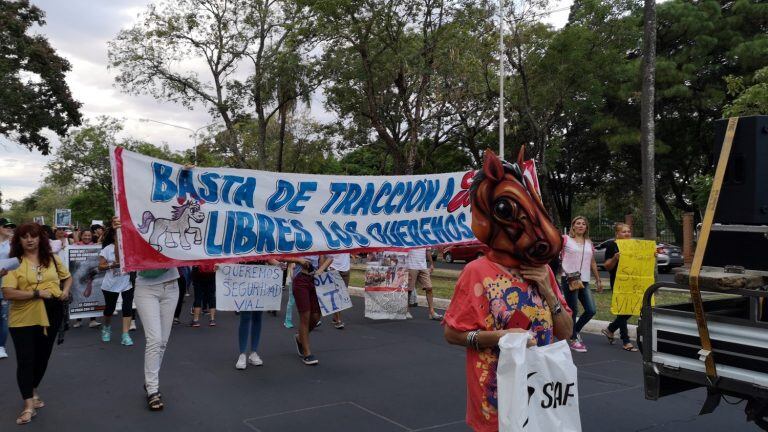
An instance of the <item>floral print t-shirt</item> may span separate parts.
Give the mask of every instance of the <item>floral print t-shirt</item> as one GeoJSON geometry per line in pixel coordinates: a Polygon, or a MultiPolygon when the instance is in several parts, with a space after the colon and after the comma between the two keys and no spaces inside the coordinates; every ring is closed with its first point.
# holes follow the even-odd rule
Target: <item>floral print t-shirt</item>
{"type": "MultiPolygon", "coordinates": [[[[510,320],[515,310],[521,310],[531,321],[531,330],[535,335],[538,346],[548,345],[554,342],[552,316],[549,307],[534,283],[526,281],[516,272],[511,273],[505,268],[483,257],[466,265],[458,280],[453,297],[444,319],[445,325],[459,332],[477,330],[490,331],[511,328],[510,320]]],[[[466,367],[467,383],[467,424],[475,430],[484,432],[498,430],[496,373],[499,351],[498,346],[478,351],[467,347],[466,367]]],[[[563,313],[571,314],[552,274],[550,283],[563,308],[563,313]]]]}

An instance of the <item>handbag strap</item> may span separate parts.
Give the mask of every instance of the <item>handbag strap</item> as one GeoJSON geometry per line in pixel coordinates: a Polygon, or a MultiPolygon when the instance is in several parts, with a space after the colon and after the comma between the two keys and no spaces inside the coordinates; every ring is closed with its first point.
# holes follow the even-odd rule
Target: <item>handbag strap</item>
{"type": "Polygon", "coordinates": [[[585,250],[586,243],[587,239],[585,238],[583,243],[582,246],[582,252],[580,265],[579,270],[580,274],[581,272],[583,265],[585,250]]]}

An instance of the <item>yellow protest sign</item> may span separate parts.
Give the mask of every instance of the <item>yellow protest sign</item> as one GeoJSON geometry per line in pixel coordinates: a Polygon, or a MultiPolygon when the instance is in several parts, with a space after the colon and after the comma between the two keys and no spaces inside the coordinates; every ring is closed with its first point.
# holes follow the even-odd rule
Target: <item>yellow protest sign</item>
{"type": "Polygon", "coordinates": [[[648,287],[654,284],[656,260],[655,256],[656,246],[655,241],[645,240],[625,239],[616,241],[620,255],[612,297],[611,312],[616,315],[639,315],[642,307],[643,296],[648,287]]]}

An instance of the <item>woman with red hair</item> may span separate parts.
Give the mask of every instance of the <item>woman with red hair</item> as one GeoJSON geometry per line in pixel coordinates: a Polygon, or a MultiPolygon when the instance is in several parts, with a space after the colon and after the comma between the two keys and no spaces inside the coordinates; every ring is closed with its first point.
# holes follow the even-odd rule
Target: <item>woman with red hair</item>
{"type": "Polygon", "coordinates": [[[5,298],[11,302],[9,328],[14,344],[17,360],[17,380],[24,402],[24,409],[16,420],[17,424],[28,424],[36,414],[36,410],[45,406],[37,391],[44,375],[63,316],[63,301],[68,298],[72,282],[71,276],[58,257],[52,252],[48,234],[41,226],[35,223],[27,223],[18,227],[12,239],[10,256],[20,259],[20,266],[3,277],[3,293],[5,298]]]}

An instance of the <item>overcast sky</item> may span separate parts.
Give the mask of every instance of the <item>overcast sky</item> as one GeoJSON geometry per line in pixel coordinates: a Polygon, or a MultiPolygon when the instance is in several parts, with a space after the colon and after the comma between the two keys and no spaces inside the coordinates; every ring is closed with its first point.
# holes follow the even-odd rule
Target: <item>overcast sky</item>
{"type": "MultiPolygon", "coordinates": [[[[189,128],[196,129],[214,121],[203,108],[190,111],[179,105],[157,101],[149,96],[137,96],[124,94],[114,86],[114,71],[107,70],[107,42],[115,37],[119,30],[130,26],[152,0],[114,0],[104,1],[82,0],[35,0],[31,2],[46,12],[46,25],[36,31],[45,35],[59,55],[68,59],[73,66],[66,78],[74,97],[83,104],[82,113],[87,120],[103,115],[124,119],[125,135],[157,144],[167,143],[172,149],[179,150],[193,147],[189,131],[152,123],[140,122],[139,118],[148,118],[189,128]]],[[[20,199],[28,195],[38,187],[45,175],[44,168],[49,159],[36,151],[30,151],[0,137],[0,187],[4,199],[20,199]]],[[[546,20],[559,27],[567,20],[569,0],[552,2],[548,10],[560,10],[548,15],[546,20]]],[[[312,115],[322,121],[332,116],[323,111],[318,94],[312,107],[312,115]]],[[[54,146],[58,146],[58,138],[51,136],[54,146]]]]}

